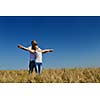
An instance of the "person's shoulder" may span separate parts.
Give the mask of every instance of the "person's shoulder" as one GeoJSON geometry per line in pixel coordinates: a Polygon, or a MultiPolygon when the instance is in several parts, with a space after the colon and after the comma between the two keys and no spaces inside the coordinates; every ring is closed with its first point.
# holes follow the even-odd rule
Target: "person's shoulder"
{"type": "Polygon", "coordinates": [[[29,46],[28,49],[31,49],[32,47],[33,46],[29,46]]]}

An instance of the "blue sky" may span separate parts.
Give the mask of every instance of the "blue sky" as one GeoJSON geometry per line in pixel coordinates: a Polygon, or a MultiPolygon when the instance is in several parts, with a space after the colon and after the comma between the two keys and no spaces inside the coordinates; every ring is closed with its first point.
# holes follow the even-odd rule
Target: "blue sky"
{"type": "Polygon", "coordinates": [[[34,16],[19,16],[7,16],[0,16],[0,69],[26,69],[28,68],[29,58],[29,53],[20,49],[17,48],[17,45],[20,44],[24,45],[26,47],[30,46],[31,39],[32,40],[36,40],[38,43],[40,48],[44,49],[49,48],[51,48],[55,50],[55,52],[46,54],[43,55],[43,64],[44,68],[53,68],[72,67],[99,67],[100,65],[100,17],[86,16],[88,17],[82,16],[77,16],[79,17],[73,16],[48,16],[50,17],[44,16],[45,17],[41,16],[40,17],[34,16]]]}

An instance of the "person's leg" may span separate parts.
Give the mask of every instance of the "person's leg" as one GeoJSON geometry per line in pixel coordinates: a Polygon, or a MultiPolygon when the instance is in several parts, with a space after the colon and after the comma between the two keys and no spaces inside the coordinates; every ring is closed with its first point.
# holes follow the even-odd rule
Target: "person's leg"
{"type": "Polygon", "coordinates": [[[30,61],[29,64],[29,74],[33,73],[32,72],[32,61],[30,61]]]}
{"type": "Polygon", "coordinates": [[[35,70],[36,73],[38,73],[38,63],[36,63],[35,70]]]}
{"type": "Polygon", "coordinates": [[[42,70],[42,63],[37,63],[36,65],[37,69],[37,73],[40,74],[41,74],[42,70]]]}
{"type": "Polygon", "coordinates": [[[33,61],[30,61],[29,68],[29,74],[33,72],[33,70],[36,66],[34,59],[33,61]]]}
{"type": "Polygon", "coordinates": [[[37,70],[37,65],[35,61],[34,62],[34,67],[36,74],[37,72],[38,68],[37,70]]]}
{"type": "Polygon", "coordinates": [[[33,69],[37,68],[36,67],[36,64],[34,60],[32,62],[32,71],[33,73],[33,69]]]}
{"type": "Polygon", "coordinates": [[[38,69],[38,73],[41,74],[42,70],[42,63],[39,63],[38,69]]]}

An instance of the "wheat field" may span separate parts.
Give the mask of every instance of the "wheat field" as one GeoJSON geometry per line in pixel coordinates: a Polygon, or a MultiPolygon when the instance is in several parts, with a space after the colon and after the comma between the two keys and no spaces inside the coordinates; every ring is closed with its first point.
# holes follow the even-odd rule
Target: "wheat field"
{"type": "Polygon", "coordinates": [[[44,69],[41,75],[39,75],[34,72],[30,75],[29,75],[27,70],[0,70],[0,83],[100,83],[100,68],[65,68],[61,69],[44,69]]]}

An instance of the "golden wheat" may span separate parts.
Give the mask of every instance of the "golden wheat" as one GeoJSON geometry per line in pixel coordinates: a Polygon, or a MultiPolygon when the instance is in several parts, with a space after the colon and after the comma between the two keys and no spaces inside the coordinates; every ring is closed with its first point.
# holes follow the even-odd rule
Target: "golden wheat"
{"type": "Polygon", "coordinates": [[[1,70],[0,73],[0,83],[100,83],[100,68],[64,68],[62,69],[44,69],[41,75],[39,75],[34,72],[30,75],[29,75],[27,70],[1,70]]]}

